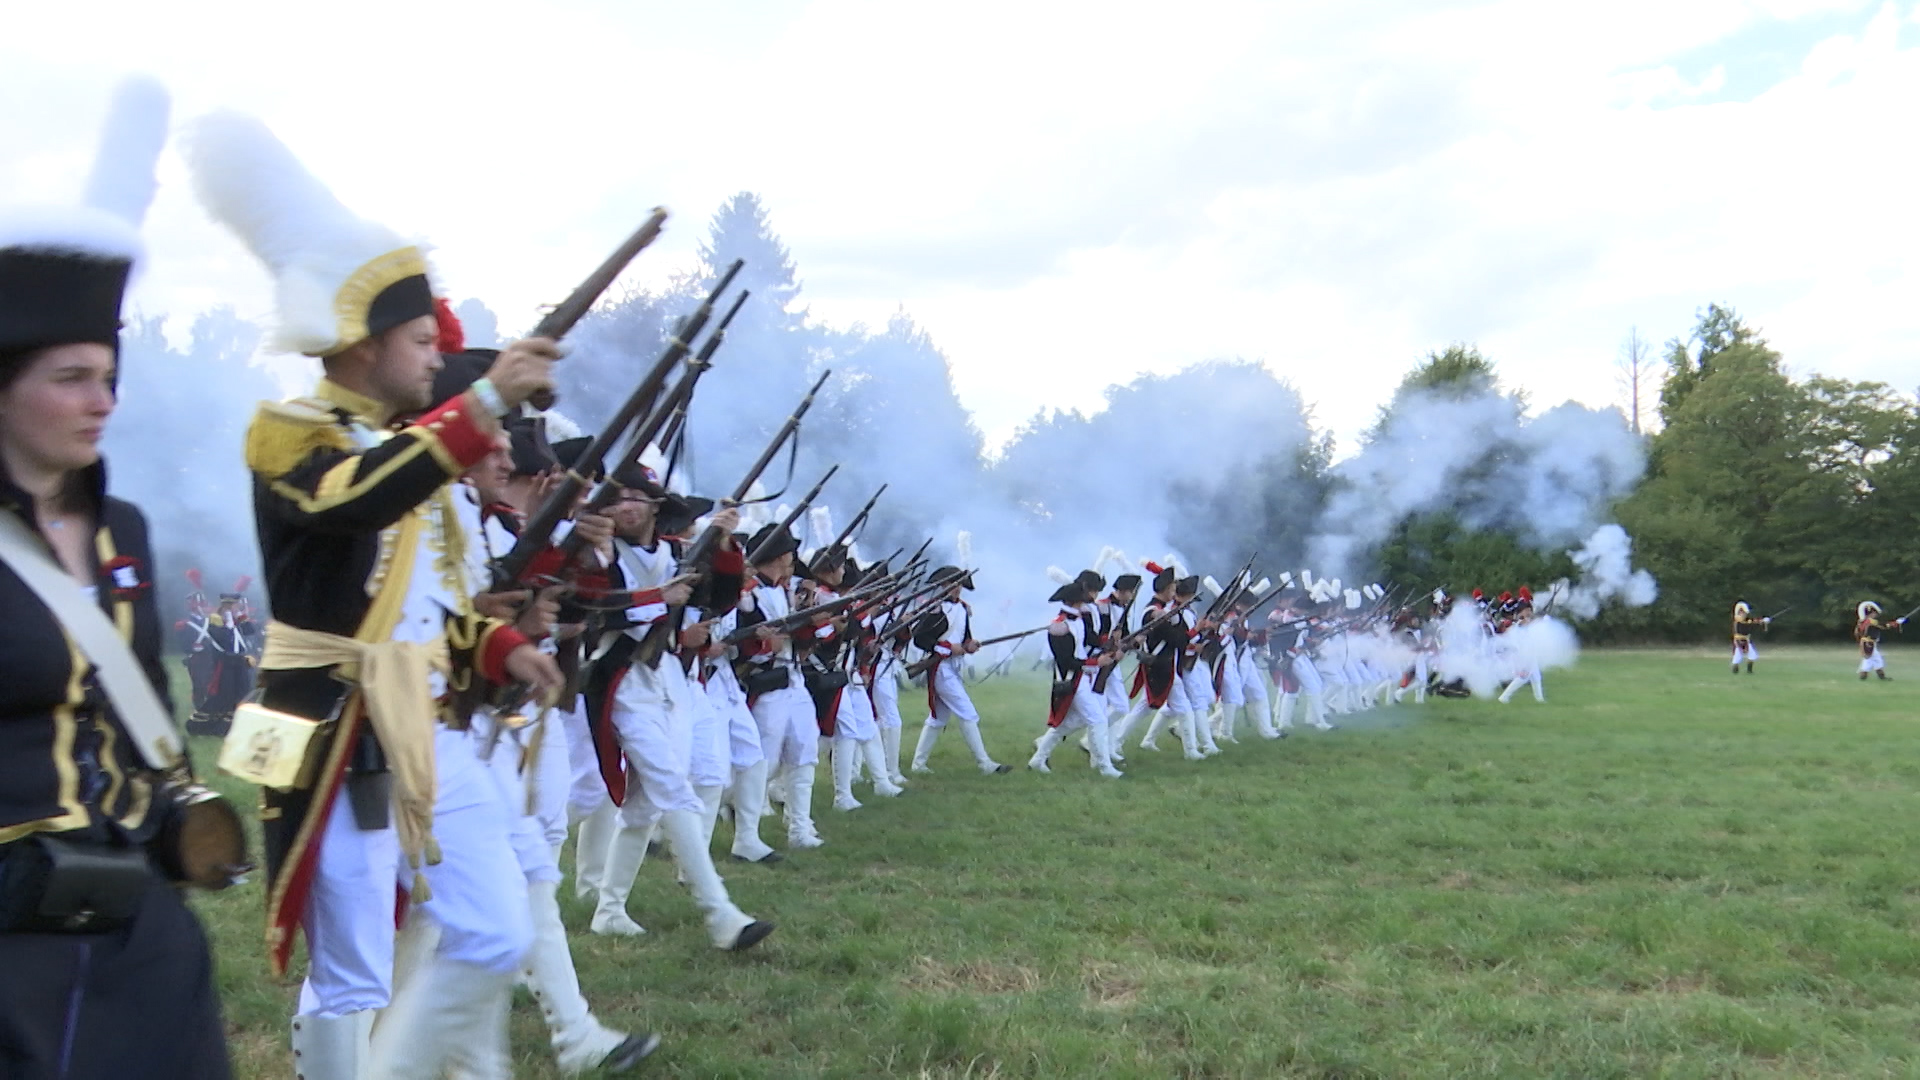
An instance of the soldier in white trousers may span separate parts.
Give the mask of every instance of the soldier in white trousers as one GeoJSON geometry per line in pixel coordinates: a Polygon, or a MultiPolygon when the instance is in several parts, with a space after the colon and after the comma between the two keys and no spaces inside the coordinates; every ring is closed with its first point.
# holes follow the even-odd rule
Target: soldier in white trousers
{"type": "MultiPolygon", "coordinates": [[[[789,847],[807,849],[825,845],[815,826],[811,808],[820,741],[813,703],[805,688],[791,634],[770,631],[740,644],[743,663],[741,680],[760,734],[760,743],[769,771],[768,794],[783,804],[789,847]]],[[[798,539],[776,523],[762,528],[746,545],[754,561],[750,568],[751,597],[743,598],[740,619],[742,627],[784,619],[795,610],[791,586],[797,562],[798,539]]]]}
{"type": "Polygon", "coordinates": [[[985,774],[1006,774],[1011,767],[997,762],[988,754],[979,727],[980,719],[961,678],[957,656],[974,654],[979,645],[971,630],[971,610],[962,597],[962,592],[973,588],[971,574],[951,565],[936,569],[928,581],[944,583],[949,587],[940,606],[919,618],[913,629],[913,645],[932,660],[932,667],[925,675],[928,697],[928,713],[916,746],[911,766],[914,772],[929,773],[928,760],[942,730],[951,722],[957,722],[978,767],[985,774]]]}
{"type": "MultiPolygon", "coordinates": [[[[648,466],[631,463],[619,478],[623,498],[615,505],[617,586],[631,591],[634,602],[618,630],[600,643],[588,685],[592,723],[610,725],[618,739],[629,783],[623,793],[610,792],[620,804],[619,825],[608,846],[591,927],[596,934],[637,935],[645,930],[626,913],[627,900],[655,832],[662,834],[694,902],[702,912],[711,945],[735,952],[751,948],[774,930],[773,924],[752,918],[734,904],[713,863],[707,821],[716,809],[725,778],[712,744],[717,728],[703,687],[687,671],[708,645],[711,626],[697,618],[682,624],[693,596],[693,576],[682,576],[674,543],[653,534],[659,508],[671,498],[648,466]],[[702,732],[702,774],[695,775],[696,732],[702,732]]],[[[714,549],[704,574],[703,600],[724,607],[738,597],[743,555],[730,539],[737,512],[728,508],[715,515],[713,524],[726,537],[714,549]]]]}

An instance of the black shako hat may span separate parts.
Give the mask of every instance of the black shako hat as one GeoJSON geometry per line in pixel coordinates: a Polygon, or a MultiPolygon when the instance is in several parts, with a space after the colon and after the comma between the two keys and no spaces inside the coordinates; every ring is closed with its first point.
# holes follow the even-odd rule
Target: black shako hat
{"type": "Polygon", "coordinates": [[[0,354],[23,353],[65,344],[99,344],[118,351],[123,296],[134,265],[140,260],[143,246],[139,230],[156,188],[155,167],[168,136],[170,101],[165,88],[149,77],[134,77],[116,87],[81,203],[66,206],[0,207],[0,354]]]}
{"type": "Polygon", "coordinates": [[[935,570],[928,578],[929,584],[941,584],[945,585],[958,584],[965,590],[972,591],[975,587],[971,572],[965,572],[954,566],[943,566],[935,570]]]}

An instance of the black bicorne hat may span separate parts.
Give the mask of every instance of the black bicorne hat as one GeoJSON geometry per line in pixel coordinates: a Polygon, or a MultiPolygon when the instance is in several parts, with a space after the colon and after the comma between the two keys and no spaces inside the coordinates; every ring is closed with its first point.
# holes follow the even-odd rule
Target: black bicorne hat
{"type": "Polygon", "coordinates": [[[970,591],[974,589],[974,583],[970,572],[965,572],[954,566],[944,566],[935,570],[928,578],[929,583],[942,584],[958,584],[964,589],[970,591]]]}
{"type": "Polygon", "coordinates": [[[1107,580],[1095,570],[1088,569],[1080,572],[1075,578],[1075,582],[1081,586],[1088,596],[1092,596],[1105,586],[1107,580]]]}
{"type": "Polygon", "coordinates": [[[777,522],[762,527],[752,536],[745,546],[748,556],[757,560],[754,565],[764,565],[786,554],[795,554],[798,565],[799,542],[792,532],[777,522]]]}
{"type": "Polygon", "coordinates": [[[1178,580],[1175,584],[1175,594],[1181,596],[1192,596],[1198,593],[1201,579],[1199,575],[1193,575],[1178,580]]]}
{"type": "Polygon", "coordinates": [[[442,352],[442,366],[433,379],[431,408],[435,408],[463,392],[484,376],[499,353],[498,349],[482,348],[469,348],[462,352],[442,352]]]}
{"type": "Polygon", "coordinates": [[[1129,573],[1121,575],[1115,578],[1112,584],[1113,589],[1117,591],[1126,590],[1137,590],[1143,581],[1141,575],[1129,573]]]}
{"type": "Polygon", "coordinates": [[[714,500],[703,497],[669,493],[665,497],[656,516],[656,531],[663,535],[675,536],[687,534],[701,517],[712,511],[716,504],[714,500]]]}
{"type": "Polygon", "coordinates": [[[1068,604],[1077,604],[1086,602],[1088,598],[1088,593],[1084,584],[1079,579],[1059,586],[1049,598],[1049,602],[1068,604]]]}

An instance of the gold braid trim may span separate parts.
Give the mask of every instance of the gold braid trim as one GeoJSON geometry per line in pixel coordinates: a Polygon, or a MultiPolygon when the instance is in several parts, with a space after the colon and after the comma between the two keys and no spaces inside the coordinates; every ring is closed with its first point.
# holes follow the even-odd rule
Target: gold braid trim
{"type": "Polygon", "coordinates": [[[271,480],[286,475],[316,450],[329,449],[352,452],[353,444],[332,413],[296,399],[288,402],[262,402],[257,409],[245,435],[245,460],[250,470],[271,480]]]}

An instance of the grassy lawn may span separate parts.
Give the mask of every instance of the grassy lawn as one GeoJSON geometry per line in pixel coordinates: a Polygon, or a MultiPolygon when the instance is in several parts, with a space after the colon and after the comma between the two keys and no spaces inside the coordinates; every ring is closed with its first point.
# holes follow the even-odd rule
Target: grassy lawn
{"type": "MultiPolygon", "coordinates": [[[[1052,774],[979,775],[952,731],[904,798],[817,816],[828,846],[771,868],[723,865],[737,902],[781,927],[765,946],[739,957],[713,952],[666,859],[648,861],[630,909],[652,933],[634,941],[585,935],[587,909],[562,888],[584,988],[604,1019],[659,1030],[668,1042],[643,1075],[690,1077],[1634,1077],[1907,1076],[1920,1074],[1920,763],[1913,750],[1920,658],[1897,648],[1889,657],[1896,683],[1860,685],[1850,649],[1767,649],[1758,677],[1730,677],[1719,649],[1598,652],[1547,681],[1550,704],[1433,701],[1354,717],[1338,731],[1240,745],[1203,764],[1131,749],[1124,781],[1100,781],[1065,747],[1052,774]]],[[[294,988],[265,976],[257,883],[198,903],[214,934],[241,1076],[289,1076],[286,1029],[294,988]]],[[[995,755],[1023,764],[1043,712],[1044,684],[1006,679],[975,689],[995,755]]],[[[555,1077],[539,1014],[521,993],[512,1021],[519,1076],[555,1077]]]]}

